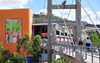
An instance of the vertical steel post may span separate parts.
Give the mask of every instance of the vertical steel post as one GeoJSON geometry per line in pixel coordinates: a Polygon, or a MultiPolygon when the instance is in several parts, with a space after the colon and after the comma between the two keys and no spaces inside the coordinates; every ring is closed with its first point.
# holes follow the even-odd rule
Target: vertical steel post
{"type": "Polygon", "coordinates": [[[87,59],[87,47],[85,47],[85,59],[87,59]]]}
{"type": "Polygon", "coordinates": [[[89,48],[92,50],[91,55],[91,63],[93,63],[93,48],[89,48]]]}
{"type": "Polygon", "coordinates": [[[99,51],[99,63],[100,63],[100,49],[98,49],[99,51]]]}

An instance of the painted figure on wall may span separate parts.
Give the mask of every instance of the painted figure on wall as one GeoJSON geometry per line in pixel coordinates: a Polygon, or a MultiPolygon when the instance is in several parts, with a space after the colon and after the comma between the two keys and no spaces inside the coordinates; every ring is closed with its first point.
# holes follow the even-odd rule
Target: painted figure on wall
{"type": "Polygon", "coordinates": [[[18,39],[19,37],[20,39],[22,32],[21,34],[22,28],[21,23],[22,25],[22,19],[7,19],[6,22],[6,43],[16,43],[18,39]]]}

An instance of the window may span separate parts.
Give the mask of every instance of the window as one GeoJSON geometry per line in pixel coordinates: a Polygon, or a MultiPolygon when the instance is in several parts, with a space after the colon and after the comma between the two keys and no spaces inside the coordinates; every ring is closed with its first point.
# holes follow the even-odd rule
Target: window
{"type": "Polygon", "coordinates": [[[59,35],[59,31],[56,30],[56,35],[59,35]]]}
{"type": "Polygon", "coordinates": [[[67,36],[67,33],[65,33],[65,36],[67,36]]]}

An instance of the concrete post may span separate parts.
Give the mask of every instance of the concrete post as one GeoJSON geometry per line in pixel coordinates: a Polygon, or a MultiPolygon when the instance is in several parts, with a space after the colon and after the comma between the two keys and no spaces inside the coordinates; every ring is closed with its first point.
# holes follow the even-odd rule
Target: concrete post
{"type": "Polygon", "coordinates": [[[48,63],[52,63],[52,49],[51,40],[52,42],[51,38],[53,34],[52,33],[52,21],[51,23],[52,10],[51,5],[52,7],[52,0],[48,0],[48,9],[47,7],[48,14],[47,12],[48,18],[48,43],[47,41],[48,51],[47,49],[48,53],[48,63]]]}
{"type": "Polygon", "coordinates": [[[45,63],[45,50],[43,48],[43,63],[45,63]]]}
{"type": "Polygon", "coordinates": [[[76,37],[75,38],[77,43],[81,37],[81,3],[80,5],[81,0],[76,0],[76,34],[75,32],[76,36],[75,34],[76,37]]]}

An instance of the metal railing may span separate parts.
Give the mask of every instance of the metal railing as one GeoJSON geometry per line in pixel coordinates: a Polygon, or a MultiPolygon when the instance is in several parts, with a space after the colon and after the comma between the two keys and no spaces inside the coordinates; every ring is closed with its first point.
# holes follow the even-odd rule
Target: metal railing
{"type": "MultiPolygon", "coordinates": [[[[74,44],[70,42],[54,42],[56,43],[52,43],[52,49],[57,51],[60,52],[65,53],[67,55],[71,55],[69,56],[75,57],[75,55],[76,51],[81,52],[79,53],[83,56],[84,60],[88,60],[89,63],[95,63],[96,60],[96,63],[100,63],[100,48],[96,47],[93,46],[95,45],[93,45],[89,47],[84,46],[86,45],[80,46],[76,44],[74,44]]],[[[47,41],[43,41],[41,44],[41,46],[47,47],[47,41]]]]}

